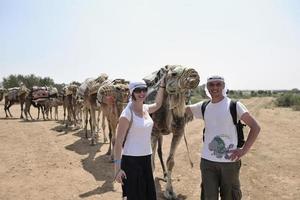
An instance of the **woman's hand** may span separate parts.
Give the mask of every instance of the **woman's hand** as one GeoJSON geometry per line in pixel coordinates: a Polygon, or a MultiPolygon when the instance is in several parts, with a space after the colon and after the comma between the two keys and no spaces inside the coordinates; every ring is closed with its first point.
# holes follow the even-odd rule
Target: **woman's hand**
{"type": "Polygon", "coordinates": [[[123,186],[123,179],[127,179],[126,174],[121,168],[120,170],[118,170],[115,174],[115,179],[113,179],[117,182],[122,184],[123,186]]]}

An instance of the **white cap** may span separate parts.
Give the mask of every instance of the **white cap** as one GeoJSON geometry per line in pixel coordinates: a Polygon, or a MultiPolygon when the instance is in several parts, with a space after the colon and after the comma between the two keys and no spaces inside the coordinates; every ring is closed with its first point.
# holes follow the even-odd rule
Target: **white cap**
{"type": "Polygon", "coordinates": [[[216,75],[214,75],[207,78],[207,83],[215,81],[218,81],[225,82],[224,78],[222,76],[216,75]]]}
{"type": "Polygon", "coordinates": [[[140,80],[136,81],[130,81],[129,85],[130,95],[132,95],[132,94],[134,90],[134,89],[139,88],[147,88],[147,86],[144,80],[140,80]]]}

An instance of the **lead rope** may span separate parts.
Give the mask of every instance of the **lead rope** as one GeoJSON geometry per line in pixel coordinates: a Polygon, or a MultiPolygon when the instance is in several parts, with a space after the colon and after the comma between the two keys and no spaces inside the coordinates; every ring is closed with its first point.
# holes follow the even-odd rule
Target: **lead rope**
{"type": "Polygon", "coordinates": [[[191,167],[192,169],[193,167],[193,163],[191,159],[190,154],[189,148],[187,143],[186,134],[185,135],[186,131],[186,126],[184,129],[184,139],[187,150],[187,152],[189,160],[191,167]]]}

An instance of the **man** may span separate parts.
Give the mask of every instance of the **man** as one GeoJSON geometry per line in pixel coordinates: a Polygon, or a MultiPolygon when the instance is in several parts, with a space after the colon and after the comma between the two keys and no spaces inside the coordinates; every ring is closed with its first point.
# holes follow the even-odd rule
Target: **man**
{"type": "Polygon", "coordinates": [[[212,76],[207,79],[207,89],[211,97],[211,101],[207,104],[203,117],[201,108],[203,101],[186,107],[186,112],[195,116],[195,117],[204,119],[205,125],[203,148],[202,153],[200,167],[202,176],[201,193],[201,199],[210,200],[218,200],[219,194],[222,200],[237,200],[241,199],[242,195],[240,188],[239,174],[241,165],[241,157],[245,155],[248,152],[255,141],[260,131],[260,127],[254,118],[250,114],[246,108],[242,103],[237,102],[236,106],[237,114],[237,118],[243,121],[250,129],[246,142],[241,148],[237,148],[238,139],[237,136],[237,131],[232,119],[230,111],[230,103],[231,99],[226,96],[225,89],[225,82],[223,77],[219,76],[212,76]]]}

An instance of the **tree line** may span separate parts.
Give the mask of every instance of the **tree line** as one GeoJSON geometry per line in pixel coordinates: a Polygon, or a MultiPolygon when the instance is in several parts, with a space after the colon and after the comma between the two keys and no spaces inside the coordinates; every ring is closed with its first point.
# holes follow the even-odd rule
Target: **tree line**
{"type": "MultiPolygon", "coordinates": [[[[227,94],[230,98],[237,99],[241,99],[255,97],[262,97],[271,96],[276,98],[275,102],[276,106],[291,107],[295,110],[300,110],[300,90],[296,89],[289,90],[253,90],[249,91],[243,90],[227,90],[227,94]]],[[[33,74],[27,75],[14,75],[12,74],[7,77],[3,78],[2,84],[4,88],[20,87],[19,86],[22,81],[27,88],[31,88],[34,86],[46,86],[51,87],[49,86],[56,87],[60,92],[66,84],[64,83],[55,83],[53,79],[49,77],[43,77],[37,76],[33,74]]],[[[203,84],[198,86],[198,87],[191,91],[191,98],[190,103],[194,103],[202,100],[203,99],[207,98],[205,91],[205,84],[203,84]]],[[[80,82],[74,81],[70,84],[75,84],[80,85],[80,82]]]]}
{"type": "MultiPolygon", "coordinates": [[[[63,83],[55,83],[53,79],[49,77],[43,77],[37,76],[33,74],[27,75],[19,75],[21,74],[16,75],[12,74],[7,77],[4,77],[2,83],[2,85],[3,87],[9,89],[7,88],[19,87],[21,82],[28,88],[32,88],[34,86],[39,86],[41,87],[46,86],[51,87],[49,86],[56,87],[58,90],[59,91],[63,90],[61,89],[67,84],[63,83]]],[[[80,85],[80,83],[75,81],[71,82],[78,85],[80,85]]]]}

